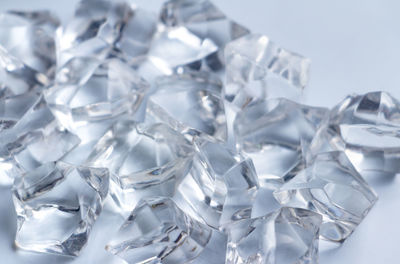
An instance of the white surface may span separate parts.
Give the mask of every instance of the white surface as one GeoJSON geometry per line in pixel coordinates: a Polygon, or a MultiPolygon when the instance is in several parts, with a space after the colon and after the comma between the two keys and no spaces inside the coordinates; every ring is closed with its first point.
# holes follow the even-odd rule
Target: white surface
{"type": "MultiPolygon", "coordinates": [[[[216,4],[227,14],[253,31],[266,34],[277,43],[286,48],[311,58],[312,62],[310,84],[307,90],[307,102],[316,105],[332,106],[350,93],[362,93],[375,90],[385,90],[400,98],[400,74],[398,74],[400,57],[400,36],[399,32],[400,18],[398,14],[400,7],[400,1],[379,0],[349,1],[343,0],[331,1],[309,0],[297,1],[281,0],[277,1],[253,0],[215,0],[216,4]]],[[[400,235],[399,217],[400,199],[400,178],[387,179],[374,177],[367,179],[375,189],[379,196],[379,201],[355,232],[341,247],[322,251],[320,257],[320,264],[400,264],[400,251],[398,247],[400,235]]],[[[15,216],[8,191],[0,189],[0,263],[119,263],[117,260],[105,254],[100,246],[95,246],[97,238],[107,237],[107,233],[95,228],[95,232],[81,258],[71,261],[53,256],[42,256],[13,251],[12,242],[15,231],[15,216]]],[[[62,1],[40,0],[0,0],[0,10],[23,8],[43,8],[47,6],[53,10],[62,10],[61,16],[64,20],[72,13],[75,0],[62,1]]],[[[141,6],[156,10],[162,1],[156,0],[135,1],[141,6]]],[[[203,257],[213,253],[205,252],[203,257]]],[[[222,263],[217,259],[214,263],[222,263]]]]}

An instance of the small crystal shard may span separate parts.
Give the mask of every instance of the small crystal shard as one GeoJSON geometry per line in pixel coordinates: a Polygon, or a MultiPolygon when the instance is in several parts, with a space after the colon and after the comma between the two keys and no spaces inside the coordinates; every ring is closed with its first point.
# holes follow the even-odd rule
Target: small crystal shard
{"type": "Polygon", "coordinates": [[[176,130],[184,134],[190,138],[196,136],[202,136],[213,139],[225,140],[227,131],[225,113],[223,101],[221,95],[222,84],[219,79],[205,72],[190,72],[188,73],[178,74],[159,78],[156,82],[156,92],[149,97],[147,114],[158,120],[166,123],[176,130]]]}
{"type": "Polygon", "coordinates": [[[150,263],[179,264],[188,263],[200,254],[209,241],[212,232],[210,228],[192,219],[176,206],[174,202],[168,198],[155,197],[141,201],[121,227],[119,231],[111,240],[106,247],[106,249],[124,259],[128,264],[141,263],[150,263]]]}
{"type": "Polygon", "coordinates": [[[311,146],[311,153],[314,155],[320,152],[339,150],[344,151],[356,169],[361,173],[369,171],[380,171],[394,175],[400,173],[400,138],[399,134],[400,128],[400,102],[387,93],[383,92],[373,92],[362,95],[349,96],[332,110],[329,119],[316,136],[311,146]]]}
{"type": "Polygon", "coordinates": [[[251,34],[242,37],[229,43],[225,49],[225,58],[227,67],[226,72],[226,77],[225,98],[235,106],[239,108],[243,108],[255,99],[285,97],[292,99],[298,99],[303,89],[306,85],[308,81],[308,75],[310,60],[299,55],[286,50],[278,46],[270,40],[267,36],[256,34],[251,34]]]}
{"type": "Polygon", "coordinates": [[[91,229],[102,208],[102,203],[107,194],[109,177],[107,169],[98,169],[86,167],[77,167],[61,162],[51,162],[16,178],[13,189],[13,195],[14,203],[18,217],[18,224],[15,242],[17,247],[27,250],[32,251],[77,256],[86,243],[91,229]]]}
{"type": "Polygon", "coordinates": [[[307,210],[295,208],[284,207],[274,212],[259,218],[241,221],[230,226],[228,241],[226,260],[225,264],[249,264],[253,263],[278,264],[311,264],[318,263],[318,255],[319,227],[323,218],[318,214],[307,210]]]}
{"type": "Polygon", "coordinates": [[[190,171],[178,189],[184,200],[208,225],[216,229],[223,228],[232,222],[251,217],[253,206],[258,188],[258,182],[254,167],[250,159],[244,159],[241,155],[233,153],[224,144],[205,141],[196,143],[196,153],[193,159],[193,164],[190,171]]]}
{"type": "Polygon", "coordinates": [[[150,189],[150,194],[155,195],[167,195],[172,196],[175,191],[175,187],[187,172],[189,168],[192,154],[192,148],[185,138],[167,126],[162,124],[155,124],[147,126],[141,126],[131,121],[120,121],[115,124],[99,141],[95,146],[87,161],[90,166],[101,167],[105,167],[110,170],[112,182],[110,188],[110,194],[122,211],[131,211],[137,201],[136,195],[139,195],[139,190],[150,189]]]}
{"type": "Polygon", "coordinates": [[[246,108],[238,113],[234,122],[234,129],[236,138],[237,148],[248,157],[252,159],[261,185],[280,185],[289,180],[301,169],[304,164],[305,156],[305,151],[312,140],[323,119],[327,116],[327,109],[302,105],[283,98],[278,99],[260,100],[250,105],[246,108]]]}
{"type": "Polygon", "coordinates": [[[317,155],[313,161],[307,167],[274,193],[275,198],[284,206],[290,206],[312,210],[323,215],[323,223],[321,227],[320,234],[325,239],[337,242],[343,242],[354,230],[367,214],[377,200],[377,196],[360,175],[354,168],[343,152],[328,152],[317,155]]]}

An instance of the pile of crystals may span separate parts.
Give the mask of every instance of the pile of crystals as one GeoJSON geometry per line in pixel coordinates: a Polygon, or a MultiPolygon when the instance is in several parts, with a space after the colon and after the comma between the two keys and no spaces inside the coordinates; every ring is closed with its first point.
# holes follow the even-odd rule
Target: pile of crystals
{"type": "Polygon", "coordinates": [[[102,248],[130,263],[189,263],[199,256],[216,232],[226,238],[218,253],[228,264],[257,263],[318,263],[319,238],[340,243],[348,238],[378,200],[376,194],[362,177],[363,173],[397,174],[400,170],[400,103],[384,91],[349,96],[332,109],[304,105],[299,102],[308,78],[310,60],[279,46],[263,35],[255,34],[228,18],[209,0],[172,0],[165,2],[158,16],[125,2],[100,0],[82,0],[72,18],[62,26],[54,15],[46,11],[19,12],[11,11],[0,14],[0,184],[11,188],[17,217],[16,246],[22,250],[78,256],[87,244],[91,231],[104,208],[124,218],[119,230],[112,234],[102,248]],[[273,202],[279,203],[279,207],[267,207],[273,202]],[[268,208],[260,212],[256,204],[268,208]]]}

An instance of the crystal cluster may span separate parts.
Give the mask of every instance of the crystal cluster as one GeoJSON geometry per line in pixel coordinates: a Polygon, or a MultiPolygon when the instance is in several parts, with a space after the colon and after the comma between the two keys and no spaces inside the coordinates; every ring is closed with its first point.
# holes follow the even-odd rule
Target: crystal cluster
{"type": "Polygon", "coordinates": [[[126,2],[101,0],[82,0],[71,19],[61,25],[56,16],[46,11],[9,11],[0,15],[0,184],[11,189],[17,217],[16,247],[35,252],[77,256],[91,240],[96,224],[100,233],[108,226],[121,227],[107,233],[106,241],[100,241],[101,249],[130,263],[182,264],[209,258],[206,251],[214,248],[214,237],[222,237],[221,250],[213,249],[227,264],[264,263],[269,264],[318,263],[319,239],[342,243],[352,234],[377,201],[377,195],[363,178],[364,172],[397,175],[400,171],[400,102],[383,91],[350,96],[332,109],[303,104],[301,95],[308,82],[310,60],[279,46],[264,35],[252,33],[245,27],[231,20],[209,0],[169,0],[163,4],[158,16],[126,2]],[[282,207],[259,212],[260,205],[275,202],[282,207]],[[118,223],[99,219],[107,214],[122,220],[118,223]]]}

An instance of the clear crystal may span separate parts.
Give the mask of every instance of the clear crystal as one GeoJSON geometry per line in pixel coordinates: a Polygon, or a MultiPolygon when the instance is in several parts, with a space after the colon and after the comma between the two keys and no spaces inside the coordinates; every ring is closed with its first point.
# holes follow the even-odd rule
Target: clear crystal
{"type": "Polygon", "coordinates": [[[225,140],[227,131],[225,113],[223,101],[221,95],[222,84],[219,79],[206,72],[191,72],[187,73],[179,74],[159,78],[155,84],[156,90],[154,94],[150,95],[147,110],[147,115],[159,121],[166,123],[176,130],[184,134],[189,138],[196,136],[203,136],[209,138],[221,140],[225,140]]]}
{"type": "Polygon", "coordinates": [[[3,96],[18,95],[48,84],[50,78],[54,77],[54,67],[56,59],[55,44],[55,32],[59,24],[58,19],[47,11],[24,12],[16,11],[10,11],[0,14],[0,98],[3,96]],[[24,41],[20,41],[22,37],[24,41]]]}
{"type": "Polygon", "coordinates": [[[178,189],[179,193],[185,202],[210,226],[217,229],[223,228],[232,222],[251,217],[253,206],[258,189],[258,181],[251,159],[244,159],[240,154],[236,154],[229,150],[225,144],[204,141],[206,142],[196,142],[196,153],[193,159],[193,164],[190,171],[181,184],[178,189]]]}
{"type": "Polygon", "coordinates": [[[310,211],[297,208],[292,208],[284,207],[274,212],[259,218],[241,221],[230,226],[228,241],[226,260],[225,264],[250,264],[254,263],[295,264],[307,264],[318,263],[318,253],[319,229],[322,219],[320,215],[310,211]]]}
{"type": "Polygon", "coordinates": [[[356,169],[361,173],[371,171],[381,171],[392,175],[400,173],[400,102],[387,93],[383,92],[373,92],[362,95],[349,96],[332,110],[329,119],[320,130],[313,141],[311,148],[311,156],[321,152],[336,150],[344,151],[356,169]]]}
{"type": "Polygon", "coordinates": [[[13,197],[18,218],[17,232],[15,242],[16,246],[25,250],[76,256],[87,242],[90,231],[95,221],[102,209],[102,203],[107,194],[109,177],[107,169],[98,169],[86,167],[77,167],[61,162],[51,162],[27,173],[18,176],[14,182],[13,197]]]}
{"type": "Polygon", "coordinates": [[[344,153],[339,152],[328,152],[317,155],[307,167],[274,193],[275,198],[284,206],[290,206],[312,210],[323,215],[323,223],[321,227],[320,234],[325,239],[337,242],[343,242],[354,230],[367,214],[377,200],[377,196],[351,164],[344,153]]]}
{"type": "Polygon", "coordinates": [[[111,174],[112,183],[110,187],[110,194],[119,208],[123,211],[131,211],[142,196],[155,195],[161,195],[172,196],[175,191],[175,187],[187,172],[191,163],[192,149],[191,145],[186,141],[184,137],[165,125],[161,124],[155,124],[147,126],[137,124],[131,121],[120,121],[113,126],[99,141],[95,146],[87,161],[90,166],[101,167],[105,167],[109,169],[111,174]]]}
{"type": "Polygon", "coordinates": [[[257,34],[251,34],[242,37],[229,43],[225,49],[226,71],[226,77],[225,98],[235,106],[239,108],[243,108],[255,99],[285,97],[294,100],[300,98],[303,88],[307,85],[310,60],[282,48],[277,45],[266,36],[257,34]]]}
{"type": "Polygon", "coordinates": [[[260,100],[250,105],[238,113],[234,122],[234,129],[237,148],[248,157],[252,159],[259,179],[262,186],[280,185],[289,180],[304,166],[305,154],[307,149],[322,121],[326,117],[328,113],[327,109],[302,105],[283,98],[276,99],[260,100]]]}
{"type": "Polygon", "coordinates": [[[143,200],[137,206],[115,236],[111,240],[106,247],[108,251],[121,257],[128,263],[154,263],[173,264],[188,263],[200,254],[210,239],[212,232],[210,228],[192,219],[176,206],[174,202],[168,198],[155,197],[143,200]]]}

